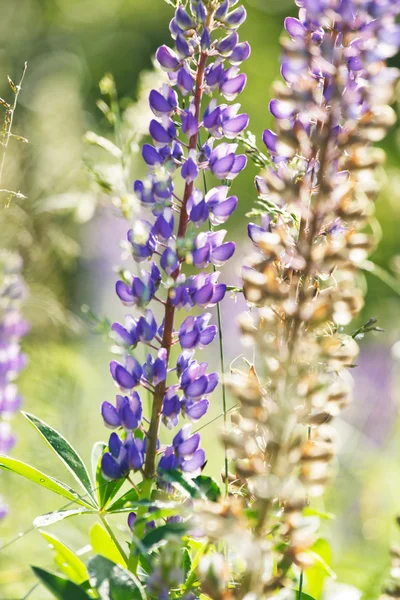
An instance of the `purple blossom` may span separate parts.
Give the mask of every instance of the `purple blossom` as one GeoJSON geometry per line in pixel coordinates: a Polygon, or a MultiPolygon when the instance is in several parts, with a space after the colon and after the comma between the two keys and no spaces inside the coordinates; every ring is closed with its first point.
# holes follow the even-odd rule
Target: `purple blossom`
{"type": "Polygon", "coordinates": [[[180,327],[178,336],[181,347],[187,350],[195,348],[203,348],[213,341],[217,333],[217,329],[215,325],[208,325],[208,323],[211,318],[211,313],[206,313],[198,317],[188,316],[180,327]]]}
{"type": "MultiPolygon", "coordinates": [[[[122,303],[126,306],[130,306],[145,307],[153,298],[158,288],[161,281],[161,274],[156,264],[152,261],[150,271],[141,270],[141,277],[133,276],[130,284],[123,281],[118,281],[116,284],[116,292],[122,303]]],[[[129,345],[135,345],[133,343],[129,345]]]]}
{"type": "Polygon", "coordinates": [[[106,401],[102,403],[101,411],[106,427],[113,429],[123,427],[126,431],[137,429],[141,423],[142,415],[142,404],[138,394],[135,390],[129,397],[117,395],[116,400],[116,407],[106,401]]]}
{"type": "Polygon", "coordinates": [[[117,385],[123,390],[130,391],[139,384],[142,374],[142,368],[139,362],[132,356],[125,354],[124,357],[124,364],[121,364],[116,361],[111,361],[110,366],[110,371],[113,378],[117,385]]]}
{"type": "Polygon", "coordinates": [[[109,480],[114,480],[123,478],[128,476],[131,470],[136,471],[142,467],[144,460],[144,445],[141,439],[133,437],[132,433],[128,432],[124,442],[114,431],[109,438],[108,451],[103,455],[101,464],[103,476],[109,480]]]}
{"type": "MultiPolygon", "coordinates": [[[[152,143],[143,145],[142,154],[148,169],[147,175],[132,185],[144,214],[134,219],[126,244],[135,262],[143,265],[139,272],[124,271],[116,286],[117,295],[124,305],[137,307],[140,314],[126,317],[125,324],[114,323],[111,333],[123,358],[110,363],[111,376],[122,391],[115,406],[104,401],[101,412],[107,427],[125,429],[126,437],[122,440],[114,433],[110,438],[110,448],[103,458],[103,473],[110,479],[126,476],[130,471],[142,468],[146,477],[153,477],[159,440],[153,436],[160,420],[169,428],[177,426],[180,416],[196,422],[207,413],[209,396],[218,384],[217,373],[207,373],[207,364],[197,362],[193,357],[194,349],[200,350],[213,342],[217,332],[215,325],[209,325],[210,313],[187,317],[175,332],[175,310],[213,307],[225,297],[226,285],[219,282],[219,268],[234,254],[235,244],[226,239],[226,230],[201,231],[194,235],[193,226],[200,228],[208,222],[216,227],[226,222],[237,206],[237,197],[228,195],[229,187],[223,185],[203,192],[204,174],[210,172],[221,180],[232,180],[246,167],[246,156],[237,154],[238,145],[224,140],[235,140],[248,126],[248,116],[240,111],[240,104],[229,104],[244,88],[247,80],[238,67],[250,54],[249,44],[239,40],[238,28],[247,14],[236,0],[227,0],[217,7],[197,0],[178,7],[170,23],[172,46],[164,45],[156,51],[156,59],[170,81],[149,94],[149,104],[154,116],[149,127],[152,143]],[[144,387],[155,404],[151,427],[142,419],[140,399],[136,388],[144,387]],[[150,307],[153,300],[163,312],[159,326],[150,307]],[[137,361],[139,344],[146,345],[144,365],[137,361]],[[174,365],[172,348],[178,343],[182,351],[174,365]],[[226,99],[220,104],[211,96],[219,92],[226,99]],[[188,265],[196,271],[189,275],[184,272],[188,265]],[[138,428],[145,441],[132,434],[138,428]],[[200,138],[207,140],[200,146],[200,138]]],[[[191,435],[185,426],[160,458],[160,468],[177,468],[191,476],[200,471],[205,461],[198,434],[191,435]]],[[[131,516],[131,526],[135,528],[135,517],[131,516]]]]}
{"type": "Polygon", "coordinates": [[[203,449],[199,448],[200,438],[200,434],[191,434],[191,425],[185,425],[174,437],[172,446],[167,447],[159,463],[159,469],[170,470],[180,468],[183,472],[192,474],[200,472],[205,462],[205,454],[203,449]]]}
{"type": "Polygon", "coordinates": [[[178,420],[181,408],[180,400],[177,394],[177,386],[170,386],[167,391],[164,397],[162,409],[162,420],[165,425],[170,429],[178,424],[178,420]]]}
{"type": "Polygon", "coordinates": [[[211,393],[214,390],[218,383],[218,375],[214,373],[207,375],[206,372],[208,366],[206,362],[200,363],[194,360],[184,371],[180,379],[180,385],[187,399],[195,401],[201,399],[201,397],[211,393]]]}
{"type": "Polygon", "coordinates": [[[156,360],[151,354],[148,354],[146,362],[143,367],[143,374],[146,380],[153,385],[156,386],[161,382],[166,380],[167,374],[167,365],[166,363],[167,353],[165,348],[161,348],[158,352],[156,360]]]}

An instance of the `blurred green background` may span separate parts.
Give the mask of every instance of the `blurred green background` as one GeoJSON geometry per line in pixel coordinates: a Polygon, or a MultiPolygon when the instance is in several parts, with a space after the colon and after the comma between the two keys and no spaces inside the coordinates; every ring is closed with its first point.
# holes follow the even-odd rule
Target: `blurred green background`
{"type": "MultiPolygon", "coordinates": [[[[96,106],[101,78],[108,72],[114,75],[122,106],[127,109],[125,125],[138,141],[148,118],[143,98],[150,83],[160,75],[142,75],[152,69],[152,58],[158,45],[168,41],[168,24],[174,9],[161,0],[0,0],[0,96],[10,98],[7,74],[17,81],[25,60],[28,68],[15,119],[14,132],[29,139],[29,145],[12,142],[8,153],[3,184],[8,188],[21,190],[29,199],[15,202],[0,212],[0,245],[20,251],[25,261],[25,274],[32,293],[24,311],[34,327],[25,344],[30,363],[20,382],[27,409],[63,432],[89,463],[93,441],[108,437],[99,415],[100,402],[113,397],[114,389],[108,370],[110,340],[92,334],[82,318],[81,305],[86,304],[112,320],[124,314],[112,290],[116,276],[112,268],[120,262],[119,242],[128,227],[116,207],[118,192],[105,196],[84,164],[97,164],[117,181],[118,191],[126,192],[117,166],[86,146],[82,139],[87,129],[112,137],[110,126],[96,106]]],[[[360,323],[375,315],[386,332],[363,339],[359,368],[355,370],[355,401],[337,425],[340,450],[336,478],[327,495],[326,508],[339,515],[324,527],[334,550],[334,568],[340,581],[359,587],[365,599],[377,597],[389,564],[388,544],[397,538],[393,517],[400,512],[400,448],[397,367],[400,354],[400,300],[396,291],[371,275],[359,281],[369,292],[360,323]]],[[[0,600],[24,598],[35,582],[28,565],[32,564],[52,569],[51,552],[37,531],[30,531],[33,517],[63,507],[61,500],[16,477],[1,475],[0,490],[10,506],[10,516],[0,524],[0,575],[0,600]]],[[[271,123],[268,106],[272,81],[279,75],[279,40],[284,16],[295,13],[293,0],[247,0],[248,20],[241,29],[241,38],[250,40],[253,55],[244,66],[249,82],[240,100],[251,118],[250,127],[260,140],[260,132],[271,123]]],[[[379,174],[383,187],[376,210],[384,236],[373,260],[392,273],[394,287],[400,288],[400,182],[398,132],[393,130],[385,143],[388,154],[387,169],[379,174]]],[[[61,473],[57,460],[25,420],[19,415],[13,423],[19,439],[14,455],[73,485],[68,473],[61,473]]],[[[240,206],[228,225],[230,237],[240,243],[234,277],[246,250],[244,216],[255,200],[253,178],[256,171],[252,164],[233,184],[240,206]]],[[[86,546],[89,516],[54,525],[52,530],[76,549],[86,546]]],[[[208,473],[219,478],[223,452],[216,440],[220,420],[203,430],[203,444],[209,451],[208,473]]],[[[231,317],[241,308],[225,300],[223,310],[228,363],[242,353],[231,317]]],[[[129,184],[144,171],[134,143],[129,144],[133,154],[129,184]]],[[[210,419],[221,414],[221,398],[215,393],[210,419]]],[[[38,587],[28,597],[39,600],[47,595],[38,587]]],[[[125,524],[117,523],[123,536],[125,524]]]]}

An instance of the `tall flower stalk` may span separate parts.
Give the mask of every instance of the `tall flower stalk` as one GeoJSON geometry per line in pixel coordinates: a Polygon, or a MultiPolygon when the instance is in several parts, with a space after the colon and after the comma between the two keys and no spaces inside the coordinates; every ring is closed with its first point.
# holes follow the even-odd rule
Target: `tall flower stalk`
{"type": "MultiPolygon", "coordinates": [[[[123,362],[112,361],[110,366],[112,377],[123,395],[117,396],[116,406],[106,401],[102,406],[102,414],[107,427],[123,429],[123,436],[111,433],[108,452],[103,456],[102,469],[106,478],[115,479],[129,476],[130,471],[140,471],[143,478],[142,497],[150,499],[152,488],[163,471],[179,469],[189,478],[199,474],[206,460],[204,451],[200,446],[200,434],[191,434],[191,424],[184,425],[166,448],[160,446],[159,433],[161,422],[170,429],[177,426],[182,416],[195,423],[207,413],[210,395],[218,384],[218,373],[207,373],[207,363],[195,361],[194,352],[210,344],[218,333],[215,325],[209,325],[211,314],[202,311],[217,305],[225,296],[227,286],[220,282],[218,269],[234,254],[234,242],[224,242],[226,231],[214,228],[226,222],[237,206],[237,197],[229,195],[229,184],[246,166],[246,156],[236,154],[238,144],[221,141],[233,139],[247,127],[248,116],[239,113],[240,105],[221,103],[221,97],[231,103],[245,87],[247,77],[239,72],[239,66],[250,54],[249,44],[239,42],[237,30],[247,15],[242,6],[236,7],[237,0],[191,1],[187,10],[179,5],[169,27],[176,49],[161,45],[156,54],[157,61],[168,74],[170,83],[150,92],[149,102],[155,117],[149,125],[154,145],[144,144],[143,157],[149,169],[146,179],[134,182],[134,190],[149,218],[136,219],[127,237],[127,247],[136,263],[148,265],[149,269],[142,269],[140,278],[127,271],[116,285],[116,293],[124,305],[137,307],[141,313],[139,317],[127,316],[125,325],[115,323],[112,327],[123,357],[123,362]],[[138,388],[145,389],[151,398],[151,414],[148,424],[144,419],[138,388]],[[210,172],[222,183],[206,193],[200,189],[203,172],[210,172]],[[183,308],[189,311],[200,307],[201,315],[189,315],[177,330],[176,311],[183,308]],[[138,362],[137,345],[144,345],[149,351],[145,365],[138,362]],[[161,306],[162,315],[159,321],[148,307],[150,303],[161,306]],[[209,220],[213,226],[212,230],[196,231],[209,220]],[[172,348],[179,344],[181,352],[176,360],[172,355],[172,348]],[[198,272],[187,277],[184,271],[185,264],[198,272]]],[[[130,521],[136,537],[141,538],[144,530],[143,522],[132,515],[130,521]]],[[[136,571],[137,561],[132,544],[131,569],[136,571]]]]}
{"type": "MultiPolygon", "coordinates": [[[[12,418],[19,409],[22,402],[15,380],[26,364],[26,355],[21,351],[20,340],[29,331],[29,325],[23,317],[20,310],[21,306],[25,299],[27,291],[21,274],[22,260],[17,254],[1,250],[0,255],[0,454],[9,454],[16,442],[16,438],[12,431],[11,424],[12,418]]],[[[7,513],[7,509],[0,499],[0,521],[7,513]]]]}
{"type": "Polygon", "coordinates": [[[393,100],[398,71],[385,65],[385,60],[397,53],[400,42],[400,28],[394,20],[400,9],[400,2],[355,0],[297,0],[299,19],[287,18],[284,25],[288,34],[283,40],[282,81],[278,82],[269,108],[276,121],[276,132],[267,129],[262,136],[272,161],[256,180],[261,206],[262,224],[249,224],[249,235],[256,249],[243,272],[244,292],[249,304],[259,308],[242,317],[240,323],[244,341],[257,348],[261,376],[253,366],[250,373],[234,373],[230,386],[240,402],[240,409],[233,419],[235,428],[224,436],[235,464],[242,501],[253,507],[248,521],[235,503],[215,509],[209,525],[213,535],[241,535],[246,567],[234,598],[268,598],[288,582],[293,564],[304,570],[313,563],[311,550],[319,520],[305,511],[312,498],[321,495],[331,475],[330,463],[336,452],[335,433],[329,423],[350,401],[352,384],[348,369],[354,365],[359,351],[354,337],[343,332],[363,306],[363,294],[357,286],[357,274],[376,242],[368,231],[378,187],[373,170],[384,161],[384,151],[371,145],[381,140],[397,118],[389,105],[393,100]]]}

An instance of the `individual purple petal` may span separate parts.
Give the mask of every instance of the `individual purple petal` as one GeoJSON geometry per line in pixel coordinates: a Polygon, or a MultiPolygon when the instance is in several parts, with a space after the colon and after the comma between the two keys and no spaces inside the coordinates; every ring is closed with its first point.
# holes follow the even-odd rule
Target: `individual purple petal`
{"type": "Polygon", "coordinates": [[[178,462],[172,447],[168,447],[170,448],[167,448],[164,454],[160,460],[158,467],[163,470],[171,470],[176,469],[178,462]]]}
{"type": "Polygon", "coordinates": [[[199,126],[197,120],[193,114],[189,111],[185,111],[181,117],[182,125],[182,130],[185,135],[189,138],[197,134],[199,126]]]}
{"type": "Polygon", "coordinates": [[[154,232],[161,240],[166,241],[171,238],[174,228],[174,218],[172,210],[170,208],[166,208],[157,218],[154,227],[154,232]]]}
{"type": "MultiPolygon", "coordinates": [[[[139,339],[146,342],[152,341],[156,334],[157,330],[157,324],[153,314],[151,310],[146,309],[143,316],[139,318],[137,325],[137,331],[139,339]]],[[[140,367],[139,363],[136,361],[134,362],[140,367]]],[[[132,356],[130,360],[134,360],[132,356]]]]}
{"type": "Polygon", "coordinates": [[[222,244],[213,250],[211,256],[211,262],[216,266],[223,266],[227,260],[229,260],[233,255],[236,247],[235,243],[231,242],[226,243],[222,244]]]}
{"type": "Polygon", "coordinates": [[[223,1],[218,8],[215,13],[215,19],[218,20],[223,20],[226,16],[228,12],[229,8],[229,0],[223,0],[223,1]]]}
{"type": "Polygon", "coordinates": [[[158,164],[162,164],[162,159],[159,153],[154,147],[149,144],[144,144],[142,150],[142,155],[145,162],[150,166],[154,166],[158,164]]]}
{"type": "Polygon", "coordinates": [[[217,373],[210,373],[208,376],[208,380],[207,387],[205,391],[206,395],[212,393],[218,384],[218,377],[217,373]]]}
{"type": "Polygon", "coordinates": [[[120,454],[123,445],[121,440],[119,436],[115,433],[112,433],[110,436],[108,446],[111,454],[114,458],[118,458],[120,454]]]}
{"type": "Polygon", "coordinates": [[[195,433],[186,440],[181,443],[177,446],[176,450],[180,456],[191,456],[197,449],[200,443],[200,434],[195,433]]]}
{"type": "Polygon", "coordinates": [[[109,453],[105,453],[102,457],[101,464],[102,473],[105,479],[110,480],[116,480],[122,478],[123,474],[122,473],[121,468],[117,461],[109,453]]]}
{"type": "Polygon", "coordinates": [[[270,111],[273,116],[278,119],[287,119],[291,118],[295,114],[296,110],[294,103],[289,101],[284,101],[276,99],[272,99],[270,103],[269,108],[270,111]]]}
{"type": "Polygon", "coordinates": [[[215,325],[210,325],[205,330],[201,332],[199,342],[200,340],[200,347],[204,347],[211,343],[215,338],[217,334],[217,329],[215,325]]]}
{"type": "Polygon", "coordinates": [[[208,86],[213,90],[217,87],[223,82],[224,78],[224,69],[223,64],[219,63],[215,63],[206,70],[205,78],[208,86]]]}
{"type": "Polygon", "coordinates": [[[238,198],[235,196],[231,196],[224,201],[214,205],[210,207],[211,212],[210,219],[213,225],[219,225],[225,223],[235,210],[238,204],[238,198]]]}
{"type": "Polygon", "coordinates": [[[176,93],[170,88],[169,98],[164,97],[161,93],[155,90],[151,90],[149,98],[150,106],[152,110],[156,116],[161,116],[165,114],[170,115],[174,111],[177,106],[177,100],[176,93]]]}
{"type": "Polygon", "coordinates": [[[175,250],[169,247],[164,250],[164,251],[161,257],[160,262],[161,267],[168,275],[172,275],[175,272],[179,265],[179,260],[175,250]]]}
{"type": "Polygon", "coordinates": [[[194,83],[194,79],[185,66],[179,69],[177,76],[177,84],[179,89],[183,96],[185,96],[193,90],[194,83]]]}
{"type": "Polygon", "coordinates": [[[169,132],[157,121],[153,119],[150,123],[149,130],[152,137],[155,143],[160,144],[170,144],[174,136],[171,136],[169,132]]]}
{"type": "Polygon", "coordinates": [[[115,407],[111,403],[104,401],[101,407],[101,411],[102,417],[105,423],[106,427],[113,429],[121,426],[121,420],[115,407]]]}
{"type": "Polygon", "coordinates": [[[236,29],[245,21],[247,14],[245,9],[242,5],[240,7],[228,14],[223,20],[224,24],[227,28],[231,28],[236,29]]]}
{"type": "Polygon", "coordinates": [[[205,398],[191,403],[187,401],[184,406],[184,410],[187,417],[191,420],[196,421],[200,419],[207,413],[209,406],[209,401],[205,398]]]}
{"type": "Polygon", "coordinates": [[[132,512],[130,512],[127,520],[128,526],[133,533],[135,524],[137,518],[136,513],[132,512]]]}
{"type": "Polygon", "coordinates": [[[208,243],[202,247],[192,250],[192,261],[196,268],[201,269],[206,267],[210,263],[211,255],[211,247],[208,243]]]}
{"type": "Polygon", "coordinates": [[[226,57],[230,55],[238,43],[239,37],[235,30],[228,36],[217,42],[215,46],[216,51],[222,56],[226,57]]]}
{"type": "Polygon", "coordinates": [[[216,160],[210,165],[214,175],[220,179],[224,179],[228,176],[230,171],[234,164],[235,160],[235,155],[232,153],[226,156],[216,160]]]}
{"type": "Polygon", "coordinates": [[[196,26],[193,20],[182,6],[179,6],[177,10],[176,9],[175,17],[178,24],[180,28],[186,30],[192,29],[196,26]]]}
{"type": "Polygon", "coordinates": [[[237,45],[229,57],[229,62],[234,65],[239,65],[243,62],[248,59],[251,53],[251,49],[248,42],[244,42],[237,45]]]}
{"type": "Polygon", "coordinates": [[[228,180],[233,179],[246,167],[247,161],[247,157],[244,155],[239,155],[235,157],[234,163],[227,177],[228,180]]]}
{"type": "Polygon", "coordinates": [[[249,117],[245,114],[241,114],[232,119],[230,119],[223,125],[223,129],[225,136],[229,139],[233,139],[237,137],[237,135],[241,133],[248,125],[249,121],[249,117]]]}
{"type": "Polygon", "coordinates": [[[134,304],[135,300],[132,290],[128,285],[121,281],[116,282],[116,293],[124,305],[128,306],[132,306],[134,304]]]}
{"type": "Polygon", "coordinates": [[[158,49],[156,53],[156,57],[161,67],[166,71],[174,71],[178,69],[181,63],[178,57],[174,51],[167,47],[168,46],[163,45],[158,49]]]}
{"type": "Polygon", "coordinates": [[[192,182],[197,178],[199,171],[198,167],[195,161],[192,157],[189,157],[187,161],[184,164],[181,171],[181,174],[183,178],[187,183],[191,183],[192,182]]]}
{"type": "Polygon", "coordinates": [[[198,379],[187,386],[185,390],[185,394],[188,398],[192,398],[194,399],[199,398],[204,395],[207,389],[208,385],[208,380],[206,376],[203,376],[198,379]]]}
{"type": "Polygon", "coordinates": [[[204,464],[206,459],[204,450],[200,448],[194,454],[190,459],[183,462],[181,466],[183,472],[188,473],[192,473],[202,468],[204,464]]]}
{"type": "Polygon", "coordinates": [[[110,371],[114,379],[119,386],[124,389],[131,389],[135,386],[136,382],[135,378],[129,373],[127,371],[124,367],[115,361],[110,362],[110,371]]]}
{"type": "Polygon", "coordinates": [[[206,9],[202,0],[199,0],[196,7],[195,12],[196,10],[196,20],[200,23],[206,23],[207,13],[206,9]]]}
{"type": "Polygon", "coordinates": [[[191,349],[197,346],[198,342],[200,338],[200,331],[196,328],[192,330],[188,331],[184,331],[181,326],[179,334],[179,341],[182,349],[191,349]]]}
{"type": "Polygon", "coordinates": [[[292,38],[299,38],[303,39],[306,35],[307,31],[304,25],[297,19],[293,17],[287,17],[284,22],[284,26],[286,30],[292,38]]]}
{"type": "Polygon", "coordinates": [[[242,92],[246,85],[247,78],[245,74],[239,74],[237,76],[227,80],[220,85],[220,90],[227,100],[233,100],[238,94],[242,92]]]}
{"type": "Polygon", "coordinates": [[[136,445],[135,441],[133,441],[129,446],[129,463],[131,467],[134,471],[140,470],[142,466],[143,466],[144,460],[143,454],[139,451],[137,446],[136,445]]]}
{"type": "Polygon", "coordinates": [[[183,58],[187,58],[190,57],[193,53],[193,48],[189,43],[187,39],[181,34],[179,34],[176,39],[175,41],[176,49],[179,55],[183,57],[183,58]]]}
{"type": "Polygon", "coordinates": [[[209,50],[209,49],[211,45],[211,37],[209,29],[207,27],[203,30],[200,41],[200,45],[202,50],[205,51],[209,50]]]}
{"type": "Polygon", "coordinates": [[[278,136],[272,130],[268,129],[266,129],[263,134],[263,141],[267,148],[271,153],[276,153],[277,151],[278,136]]]}

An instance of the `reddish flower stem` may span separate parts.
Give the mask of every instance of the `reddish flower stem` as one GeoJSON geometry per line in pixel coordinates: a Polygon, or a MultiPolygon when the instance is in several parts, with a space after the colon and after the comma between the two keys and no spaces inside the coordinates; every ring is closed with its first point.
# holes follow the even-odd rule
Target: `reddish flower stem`
{"type": "MultiPolygon", "coordinates": [[[[154,478],[157,447],[163,400],[166,390],[166,379],[155,387],[151,419],[147,440],[146,458],[144,468],[144,479],[150,479],[154,478]]],[[[200,55],[197,72],[194,97],[195,119],[200,123],[201,102],[203,93],[204,77],[206,63],[208,55],[207,51],[203,51],[200,55]]],[[[166,349],[167,353],[167,368],[169,361],[174,323],[175,307],[168,296],[165,307],[164,325],[164,329],[162,341],[162,347],[166,349]]],[[[186,207],[189,199],[193,191],[193,182],[186,183],[182,203],[178,228],[177,237],[181,239],[185,237],[189,220],[186,207]]],[[[196,150],[198,138],[198,133],[194,133],[189,140],[189,150],[196,150]]],[[[181,272],[181,262],[172,276],[173,280],[176,281],[181,272]]],[[[206,27],[211,25],[213,13],[209,12],[207,20],[206,27]]]]}

